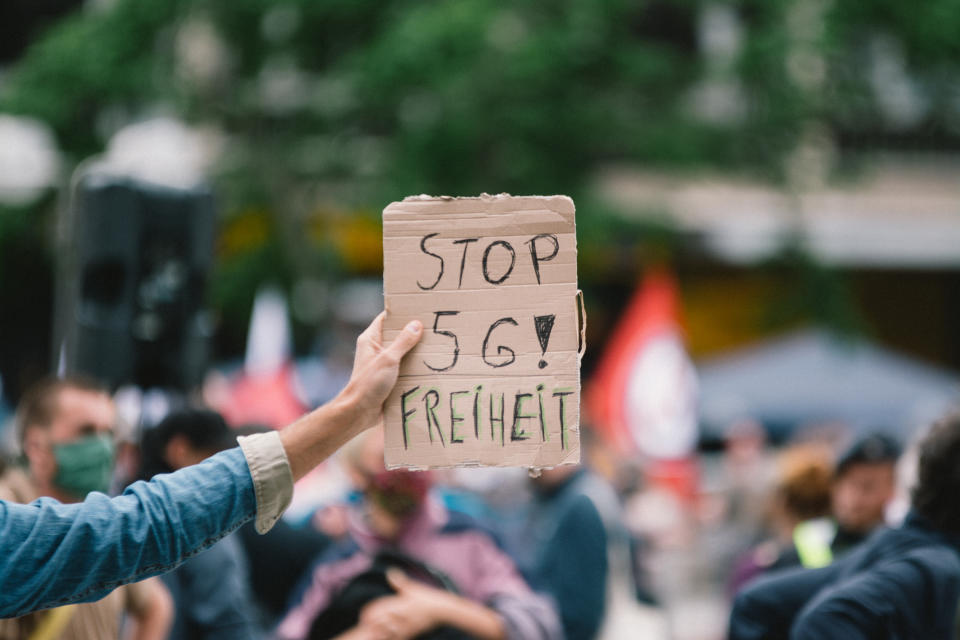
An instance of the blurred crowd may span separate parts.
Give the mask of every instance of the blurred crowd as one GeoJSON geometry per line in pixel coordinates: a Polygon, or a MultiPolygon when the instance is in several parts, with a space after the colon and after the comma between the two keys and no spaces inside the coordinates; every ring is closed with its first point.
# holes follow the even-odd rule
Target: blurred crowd
{"type": "MultiPolygon", "coordinates": [[[[59,621],[46,611],[0,622],[0,637],[119,638],[121,619],[126,633],[135,638],[332,638],[403,637],[473,637],[493,615],[504,621],[512,638],[594,638],[602,622],[608,579],[607,541],[623,539],[614,491],[585,469],[574,467],[549,470],[527,482],[521,475],[486,483],[496,495],[466,488],[455,474],[384,470],[382,431],[374,430],[347,445],[336,459],[304,480],[306,495],[312,483],[341,489],[290,511],[294,516],[260,537],[250,523],[165,576],[121,588],[102,601],[75,606],[59,621]],[[51,636],[36,635],[54,625],[51,636]]],[[[118,492],[130,482],[187,467],[235,444],[236,435],[271,429],[256,425],[229,426],[220,413],[208,408],[175,408],[157,423],[135,429],[121,427],[115,400],[95,382],[80,378],[47,379],[27,392],[16,412],[15,427],[19,456],[4,469],[0,484],[2,498],[24,503],[46,496],[66,503],[81,501],[89,491],[118,492]]]]}
{"type": "MultiPolygon", "coordinates": [[[[387,639],[501,638],[536,640],[960,639],[960,418],[945,413],[960,392],[958,160],[960,145],[960,4],[837,0],[554,3],[93,0],[0,1],[0,505],[0,533],[10,530],[7,502],[79,503],[92,491],[118,496],[133,484],[196,465],[252,434],[272,434],[337,396],[351,378],[355,336],[383,307],[381,206],[408,193],[563,192],[578,201],[578,282],[590,305],[592,347],[583,360],[582,464],[549,469],[463,468],[424,472],[385,469],[383,433],[374,428],[299,480],[284,518],[263,535],[251,521],[167,574],[120,587],[101,600],[0,620],[0,640],[387,639]],[[96,373],[102,380],[63,376],[32,382],[51,371],[96,373]]],[[[74,570],[77,557],[48,558],[35,543],[27,554],[74,570]]],[[[49,581],[32,565],[12,584],[49,581]]]]}
{"type": "MultiPolygon", "coordinates": [[[[584,464],[530,472],[518,469],[385,470],[382,430],[367,432],[298,483],[293,506],[274,530],[258,536],[251,522],[167,575],[119,588],[102,601],[0,621],[0,638],[331,638],[483,638],[491,623],[503,625],[509,638],[586,640],[592,638],[722,638],[775,637],[751,630],[753,616],[772,616],[782,633],[810,595],[790,614],[756,609],[757,587],[793,568],[829,570],[877,542],[877,531],[909,531],[918,517],[906,491],[916,481],[917,453],[886,433],[853,434],[835,425],[798,430],[787,443],[772,446],[762,425],[745,419],[729,426],[722,448],[701,451],[681,467],[666,469],[621,452],[583,428],[584,464]]],[[[25,503],[44,497],[75,503],[92,491],[120,493],[129,483],[187,467],[236,444],[236,436],[270,430],[266,424],[232,423],[201,398],[167,398],[163,418],[152,420],[142,397],[135,413],[123,393],[113,396],[91,379],[67,378],[42,381],[22,397],[10,428],[16,445],[0,476],[0,498],[25,503]]],[[[207,386],[224,384],[214,376],[207,386]]],[[[935,488],[940,497],[950,484],[935,488]]],[[[783,595],[776,607],[792,601],[783,595]]]]}

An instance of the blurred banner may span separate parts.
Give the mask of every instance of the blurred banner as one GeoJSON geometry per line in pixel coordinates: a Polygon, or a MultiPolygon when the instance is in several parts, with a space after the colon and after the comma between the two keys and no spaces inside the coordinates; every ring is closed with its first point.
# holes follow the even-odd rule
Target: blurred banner
{"type": "Polygon", "coordinates": [[[689,456],[697,445],[697,383],[695,370],[685,350],[679,319],[679,304],[675,280],[664,268],[657,268],[649,271],[627,307],[610,339],[587,390],[586,400],[594,428],[620,451],[639,452],[653,460],[676,460],[689,456]]]}

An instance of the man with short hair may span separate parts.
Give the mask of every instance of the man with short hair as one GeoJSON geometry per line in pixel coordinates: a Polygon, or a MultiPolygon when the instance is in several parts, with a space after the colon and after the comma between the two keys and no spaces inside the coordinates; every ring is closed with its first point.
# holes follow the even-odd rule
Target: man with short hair
{"type": "Polygon", "coordinates": [[[957,500],[960,488],[960,414],[952,414],[936,424],[921,442],[917,484],[913,491],[912,510],[900,528],[880,530],[855,549],[826,568],[806,570],[800,569],[780,572],[750,584],[736,597],[730,620],[728,640],[776,639],[807,640],[952,639],[960,591],[960,507],[957,500]]]}
{"type": "MultiPolygon", "coordinates": [[[[0,476],[0,499],[27,504],[45,495],[64,503],[80,502],[92,491],[107,492],[114,462],[112,436],[116,415],[112,399],[97,384],[81,379],[43,381],[26,394],[18,409],[17,426],[26,469],[11,468],[0,476]]],[[[127,611],[135,629],[130,636],[139,640],[164,640],[172,619],[172,603],[169,593],[156,578],[137,583],[121,586],[97,602],[54,609],[21,617],[0,620],[0,639],[32,638],[40,626],[55,630],[47,637],[67,640],[119,638],[121,614],[127,611]]]]}

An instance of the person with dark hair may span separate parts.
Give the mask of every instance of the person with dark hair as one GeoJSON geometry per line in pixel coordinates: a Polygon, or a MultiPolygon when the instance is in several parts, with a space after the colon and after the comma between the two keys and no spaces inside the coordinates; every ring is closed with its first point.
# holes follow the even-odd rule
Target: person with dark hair
{"type": "Polygon", "coordinates": [[[835,466],[830,493],[830,515],[800,522],[793,531],[793,547],[790,557],[782,558],[779,568],[800,565],[806,568],[817,568],[830,564],[837,557],[863,542],[878,527],[884,524],[886,507],[893,498],[896,486],[895,469],[902,449],[894,439],[882,434],[870,434],[857,440],[841,454],[835,466]]]}
{"type": "MultiPolygon", "coordinates": [[[[134,582],[168,571],[208,547],[249,520],[255,520],[259,532],[269,531],[291,501],[294,480],[300,479],[350,439],[382,421],[383,403],[396,384],[401,358],[420,340],[423,328],[417,320],[409,323],[390,344],[384,344],[382,312],[358,338],[353,371],[349,382],[337,397],[281,430],[239,439],[239,447],[218,453],[203,462],[145,482],[135,482],[122,495],[112,499],[99,492],[89,493],[83,502],[67,505],[46,497],[26,505],[0,500],[0,617],[13,617],[74,602],[99,600],[119,585],[134,582]]],[[[47,449],[43,462],[56,473],[61,467],[53,450],[47,449]]],[[[69,465],[69,454],[63,469],[72,469],[77,480],[100,475],[69,465]]]]}
{"type": "MultiPolygon", "coordinates": [[[[863,542],[878,527],[884,523],[886,507],[893,497],[895,489],[895,469],[901,450],[897,442],[884,434],[870,434],[857,440],[841,454],[835,465],[808,470],[809,476],[795,478],[792,488],[794,498],[819,491],[827,508],[818,513],[808,508],[799,509],[800,518],[781,520],[781,525],[788,524],[789,528],[780,527],[779,548],[775,554],[769,544],[763,543],[756,548],[751,560],[738,562],[731,580],[731,593],[736,593],[741,587],[759,574],[791,567],[819,568],[830,564],[837,557],[863,542]],[[824,476],[827,481],[826,492],[822,492],[824,476]]],[[[817,451],[810,445],[798,445],[797,451],[817,451]]]]}
{"type": "Polygon", "coordinates": [[[871,434],[857,440],[840,456],[835,469],[831,502],[834,525],[830,545],[830,557],[840,554],[862,542],[879,526],[884,525],[886,508],[894,496],[896,485],[896,465],[901,453],[901,446],[892,438],[883,434],[871,434]]]}
{"type": "Polygon", "coordinates": [[[139,478],[147,481],[157,474],[168,473],[198,463],[219,452],[234,447],[238,433],[234,433],[220,414],[210,409],[182,409],[169,414],[155,426],[144,430],[141,440],[141,458],[139,478]]]}
{"type": "Polygon", "coordinates": [[[953,414],[936,423],[920,444],[918,479],[912,495],[912,509],[901,527],[893,529],[882,529],[834,563],[823,568],[787,570],[753,582],[736,597],[730,619],[728,640],[776,639],[809,640],[952,639],[960,592],[960,490],[960,414],[953,414]]]}
{"type": "MultiPolygon", "coordinates": [[[[262,635],[255,623],[255,607],[251,595],[247,568],[244,555],[236,533],[232,533],[208,549],[161,577],[171,594],[175,604],[175,618],[168,640],[250,640],[262,635]]],[[[158,473],[169,473],[200,462],[222,450],[232,447],[236,438],[220,414],[206,409],[187,409],[170,414],[158,424],[144,432],[141,448],[142,479],[148,480],[158,473]]]]}

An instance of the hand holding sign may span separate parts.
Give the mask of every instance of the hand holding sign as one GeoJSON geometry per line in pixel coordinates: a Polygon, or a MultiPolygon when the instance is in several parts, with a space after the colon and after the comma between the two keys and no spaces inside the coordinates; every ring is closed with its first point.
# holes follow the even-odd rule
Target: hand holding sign
{"type": "Polygon", "coordinates": [[[475,465],[544,467],[579,461],[579,329],[576,305],[576,244],[573,202],[567,197],[484,196],[477,198],[409,198],[384,209],[386,339],[391,339],[408,321],[419,320],[425,328],[423,341],[402,361],[398,385],[385,405],[387,465],[424,468],[475,465]]]}

